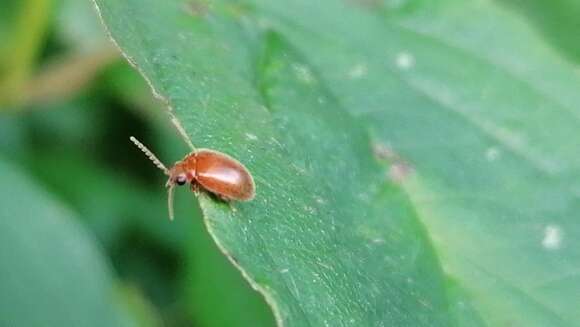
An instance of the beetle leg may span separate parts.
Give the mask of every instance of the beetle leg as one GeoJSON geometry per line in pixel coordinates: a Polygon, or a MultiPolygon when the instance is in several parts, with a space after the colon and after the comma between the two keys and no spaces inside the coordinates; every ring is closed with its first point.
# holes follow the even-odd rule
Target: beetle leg
{"type": "Polygon", "coordinates": [[[199,185],[197,183],[193,182],[189,185],[191,185],[191,190],[197,195],[199,194],[200,190],[199,185]]]}
{"type": "Polygon", "coordinates": [[[229,207],[232,211],[233,212],[237,212],[237,210],[235,206],[233,205],[231,201],[227,202],[227,203],[229,207]]]}

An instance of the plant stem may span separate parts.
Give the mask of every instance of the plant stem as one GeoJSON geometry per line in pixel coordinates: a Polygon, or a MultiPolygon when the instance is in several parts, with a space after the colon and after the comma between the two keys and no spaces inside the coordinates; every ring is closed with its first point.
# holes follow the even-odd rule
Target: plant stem
{"type": "Polygon", "coordinates": [[[32,72],[34,63],[44,39],[50,11],[52,0],[23,0],[15,25],[12,40],[11,52],[6,57],[4,72],[3,76],[0,76],[0,104],[9,105],[17,105],[22,97],[24,88],[32,72]]]}

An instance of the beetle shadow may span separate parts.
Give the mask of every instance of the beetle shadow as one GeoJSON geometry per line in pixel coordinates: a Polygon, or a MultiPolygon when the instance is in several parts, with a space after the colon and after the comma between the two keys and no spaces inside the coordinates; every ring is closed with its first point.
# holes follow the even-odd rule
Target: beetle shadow
{"type": "Polygon", "coordinates": [[[224,198],[214,193],[204,190],[201,190],[194,192],[198,198],[200,196],[205,196],[209,198],[213,201],[220,204],[220,206],[227,206],[230,210],[235,211],[235,209],[232,204],[231,200],[224,199],[224,198]]]}

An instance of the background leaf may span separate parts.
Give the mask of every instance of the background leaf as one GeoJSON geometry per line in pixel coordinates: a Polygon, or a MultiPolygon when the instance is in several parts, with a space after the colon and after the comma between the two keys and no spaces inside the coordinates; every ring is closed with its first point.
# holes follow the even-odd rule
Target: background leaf
{"type": "Polygon", "coordinates": [[[4,326],[77,326],[133,326],[132,322],[122,308],[115,292],[115,286],[110,274],[110,270],[94,240],[76,223],[77,218],[71,212],[48,195],[19,171],[2,160],[0,166],[2,173],[0,208],[0,283],[3,294],[9,295],[0,297],[0,324],[4,326]],[[26,199],[25,203],[12,199],[26,199]]]}
{"type": "Polygon", "coordinates": [[[573,218],[578,205],[578,185],[573,181],[578,171],[578,78],[575,65],[553,48],[518,14],[490,1],[319,1],[216,3],[97,0],[104,20],[118,44],[170,106],[196,145],[228,152],[246,163],[255,176],[259,193],[255,201],[228,207],[204,195],[200,199],[206,222],[214,238],[272,304],[278,319],[288,325],[407,325],[578,326],[578,268],[580,252],[573,244],[580,231],[573,218]],[[384,168],[375,161],[375,154],[387,162],[384,168]]]}

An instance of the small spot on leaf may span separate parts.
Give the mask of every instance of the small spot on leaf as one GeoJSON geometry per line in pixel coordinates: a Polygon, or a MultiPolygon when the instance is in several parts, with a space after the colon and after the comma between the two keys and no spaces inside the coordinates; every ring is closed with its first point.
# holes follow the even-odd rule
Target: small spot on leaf
{"type": "Polygon", "coordinates": [[[373,151],[377,159],[385,162],[390,164],[389,168],[387,172],[387,178],[394,182],[399,183],[403,182],[409,174],[413,172],[412,166],[401,157],[390,147],[386,145],[379,143],[375,143],[373,146],[373,151]]]}
{"type": "Polygon", "coordinates": [[[403,52],[398,53],[396,59],[395,64],[396,62],[396,66],[402,70],[407,70],[413,68],[415,65],[415,57],[410,53],[405,51],[401,51],[403,52]]]}
{"type": "Polygon", "coordinates": [[[293,69],[298,79],[306,84],[312,84],[316,81],[314,76],[310,68],[305,65],[296,63],[292,65],[292,69],[293,69]]]}
{"type": "Polygon", "coordinates": [[[190,0],[185,3],[185,9],[187,13],[193,16],[201,17],[205,16],[208,12],[209,8],[208,4],[204,1],[200,0],[190,0]]]}
{"type": "Polygon", "coordinates": [[[246,133],[245,135],[248,140],[254,141],[258,140],[258,137],[255,135],[251,133],[246,133]]]}
{"type": "Polygon", "coordinates": [[[366,64],[362,63],[358,63],[351,67],[348,73],[348,77],[351,79],[358,79],[362,78],[367,75],[368,71],[368,68],[366,64]]]}
{"type": "Polygon", "coordinates": [[[486,150],[485,155],[486,159],[491,162],[495,161],[499,158],[501,154],[500,150],[496,147],[491,147],[486,150]]]}
{"type": "Polygon", "coordinates": [[[562,243],[563,235],[562,231],[560,227],[556,225],[547,225],[544,229],[544,233],[542,241],[542,246],[547,250],[556,250],[560,248],[562,243]]]}
{"type": "Polygon", "coordinates": [[[412,167],[402,162],[397,162],[399,163],[393,163],[390,167],[388,173],[389,178],[394,182],[398,183],[402,183],[413,171],[412,167]]]}

